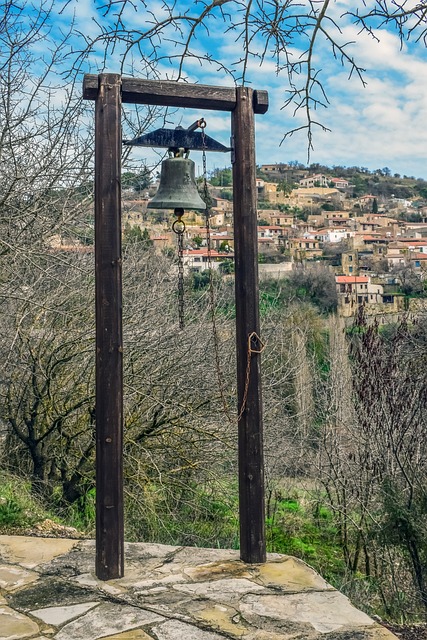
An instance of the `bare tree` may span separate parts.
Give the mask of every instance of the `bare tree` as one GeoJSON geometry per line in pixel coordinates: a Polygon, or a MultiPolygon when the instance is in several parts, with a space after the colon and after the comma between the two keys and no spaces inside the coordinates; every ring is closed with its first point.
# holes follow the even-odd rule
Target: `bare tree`
{"type": "Polygon", "coordinates": [[[332,373],[336,371],[339,377],[339,395],[335,390],[336,381],[332,380],[330,401],[325,413],[323,446],[321,450],[322,479],[337,518],[345,560],[351,572],[362,571],[364,575],[375,577],[386,614],[394,614],[397,606],[403,616],[415,615],[419,603],[426,608],[426,550],[424,532],[426,517],[425,481],[426,477],[424,434],[426,428],[424,410],[426,400],[425,353],[420,347],[425,341],[424,328],[419,324],[411,325],[404,321],[395,328],[380,332],[377,324],[366,325],[362,310],[348,342],[342,337],[338,348],[334,346],[332,373]],[[407,600],[402,610],[402,585],[406,583],[407,600]]]}
{"type": "Polygon", "coordinates": [[[359,27],[359,34],[366,33],[377,40],[376,29],[380,26],[396,31],[401,41],[426,42],[426,27],[427,11],[424,1],[409,5],[406,0],[396,1],[376,0],[368,4],[364,2],[359,8],[341,11],[332,0],[286,0],[282,2],[271,0],[206,0],[190,5],[164,2],[154,7],[144,1],[137,4],[130,0],[109,0],[98,8],[97,24],[99,33],[88,38],[73,68],[80,70],[94,51],[103,53],[106,59],[113,54],[120,61],[122,73],[137,64],[147,77],[156,78],[160,68],[169,68],[172,78],[185,80],[192,72],[194,64],[209,65],[237,84],[250,82],[250,67],[254,64],[261,66],[265,62],[274,63],[276,75],[283,74],[285,80],[284,107],[289,107],[293,114],[300,111],[305,115],[305,122],[284,133],[284,137],[306,130],[309,150],[312,146],[314,128],[326,129],[317,116],[319,108],[328,106],[329,100],[325,90],[322,69],[316,65],[317,50],[326,45],[331,55],[348,70],[349,76],[356,75],[364,86],[364,70],[357,62],[351,49],[354,42],[345,41],[344,28],[349,22],[359,27]],[[235,58],[222,56],[220,47],[217,55],[202,41],[219,36],[238,48],[235,58]]]}
{"type": "Polygon", "coordinates": [[[58,74],[69,50],[69,32],[60,39],[49,37],[49,21],[51,5],[41,3],[37,12],[29,16],[26,4],[6,2],[0,28],[0,161],[3,170],[0,179],[0,209],[2,230],[0,244],[0,253],[11,255],[25,242],[28,246],[38,245],[58,233],[59,226],[72,226],[76,220],[76,202],[71,200],[76,187],[88,186],[91,141],[82,125],[84,108],[74,89],[74,83],[61,83],[58,74]]]}
{"type": "MultiPolygon", "coordinates": [[[[214,495],[214,488],[224,483],[215,498],[217,504],[227,503],[231,485],[225,490],[234,461],[232,442],[236,442],[236,424],[226,419],[222,393],[230,414],[235,413],[233,319],[225,317],[218,325],[216,339],[222,379],[219,384],[214,354],[209,297],[205,292],[195,292],[189,287],[186,296],[187,329],[179,332],[176,308],[176,283],[170,259],[159,255],[142,243],[129,243],[124,253],[125,478],[128,507],[128,537],[169,541],[186,539],[188,543],[215,544],[220,532],[207,528],[197,532],[198,520],[185,539],[184,531],[194,521],[187,513],[200,514],[200,523],[211,515],[202,495],[214,495]]],[[[94,428],[95,414],[94,391],[94,363],[93,254],[90,247],[85,252],[57,249],[42,278],[36,273],[27,285],[32,291],[31,301],[10,297],[2,317],[4,368],[0,384],[0,420],[9,428],[3,460],[10,470],[30,476],[35,490],[49,498],[55,493],[58,505],[64,507],[77,501],[83,507],[87,495],[94,487],[94,428]],[[62,254],[69,255],[65,265],[60,258],[62,254]]],[[[236,537],[234,528],[228,544],[236,537]]]]}

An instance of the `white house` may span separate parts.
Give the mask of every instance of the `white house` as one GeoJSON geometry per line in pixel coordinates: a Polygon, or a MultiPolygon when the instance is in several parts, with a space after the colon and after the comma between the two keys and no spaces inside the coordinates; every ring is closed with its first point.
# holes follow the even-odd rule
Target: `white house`
{"type": "Polygon", "coordinates": [[[218,270],[222,261],[226,259],[234,259],[234,255],[231,251],[227,253],[221,253],[215,250],[208,251],[206,247],[199,249],[188,249],[183,251],[183,265],[186,272],[193,271],[199,272],[208,269],[218,270]]]}
{"type": "Polygon", "coordinates": [[[327,228],[321,229],[316,232],[315,237],[320,241],[326,243],[337,243],[355,236],[355,232],[347,228],[331,228],[327,228]]]}
{"type": "Polygon", "coordinates": [[[299,183],[302,187],[310,188],[313,187],[328,187],[330,182],[326,175],[320,174],[315,174],[300,180],[299,183]]]}

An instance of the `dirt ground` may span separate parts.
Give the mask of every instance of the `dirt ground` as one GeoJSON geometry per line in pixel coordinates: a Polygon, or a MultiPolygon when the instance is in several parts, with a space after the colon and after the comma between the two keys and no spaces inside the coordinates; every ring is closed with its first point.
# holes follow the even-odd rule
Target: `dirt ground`
{"type": "Polygon", "coordinates": [[[407,625],[395,625],[383,624],[391,631],[401,640],[427,640],[427,624],[407,625]]]}

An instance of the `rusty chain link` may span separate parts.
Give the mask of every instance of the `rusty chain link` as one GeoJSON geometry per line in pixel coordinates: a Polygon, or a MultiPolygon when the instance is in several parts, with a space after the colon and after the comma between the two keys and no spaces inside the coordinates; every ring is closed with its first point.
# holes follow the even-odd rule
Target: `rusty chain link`
{"type": "Polygon", "coordinates": [[[178,245],[178,308],[179,328],[183,329],[185,325],[184,316],[184,275],[183,254],[184,240],[185,224],[182,218],[184,211],[181,209],[175,209],[175,214],[177,217],[172,226],[173,232],[177,235],[178,245]]]}
{"type": "Polygon", "coordinates": [[[238,415],[237,422],[239,423],[241,419],[246,408],[247,399],[250,380],[251,364],[251,358],[252,354],[259,354],[263,352],[265,348],[265,345],[260,338],[256,332],[252,332],[248,337],[247,346],[248,344],[247,355],[247,360],[245,382],[245,386],[243,395],[242,402],[238,415]]]}

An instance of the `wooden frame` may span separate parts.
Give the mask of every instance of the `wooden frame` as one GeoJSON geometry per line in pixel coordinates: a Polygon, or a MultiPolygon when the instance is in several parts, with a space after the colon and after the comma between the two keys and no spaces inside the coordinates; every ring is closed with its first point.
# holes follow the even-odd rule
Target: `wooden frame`
{"type": "Polygon", "coordinates": [[[230,88],[163,81],[154,81],[123,78],[116,73],[84,76],[83,98],[95,101],[95,251],[96,273],[96,369],[97,490],[96,575],[103,580],[122,577],[124,573],[123,478],[122,446],[123,434],[123,366],[121,296],[122,286],[121,263],[121,205],[120,201],[121,103],[128,103],[195,108],[231,112],[232,124],[233,199],[234,213],[237,375],[239,424],[238,433],[240,542],[240,558],[247,563],[266,562],[262,406],[259,332],[258,266],[254,113],[263,114],[268,110],[268,93],[245,87],[230,88]],[[249,384],[247,378],[248,358],[250,369],[249,384]]]}

